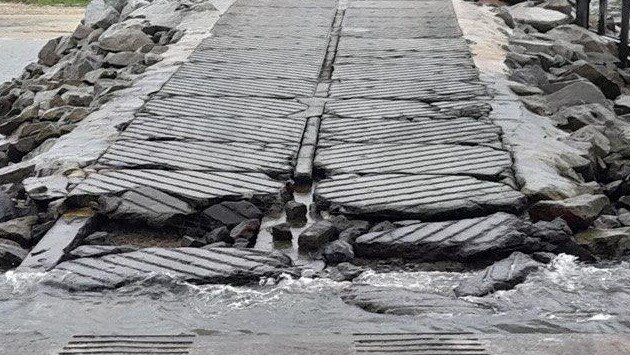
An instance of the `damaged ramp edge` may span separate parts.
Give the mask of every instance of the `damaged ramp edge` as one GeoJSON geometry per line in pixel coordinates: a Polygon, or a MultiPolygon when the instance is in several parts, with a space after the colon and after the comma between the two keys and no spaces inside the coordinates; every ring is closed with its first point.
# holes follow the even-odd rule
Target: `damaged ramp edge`
{"type": "Polygon", "coordinates": [[[81,240],[92,232],[96,226],[96,217],[94,213],[86,212],[82,215],[81,214],[71,215],[65,215],[58,219],[51,229],[45,234],[39,243],[34,247],[16,270],[19,272],[40,272],[47,271],[53,268],[65,258],[68,252],[78,244],[81,240]]]}

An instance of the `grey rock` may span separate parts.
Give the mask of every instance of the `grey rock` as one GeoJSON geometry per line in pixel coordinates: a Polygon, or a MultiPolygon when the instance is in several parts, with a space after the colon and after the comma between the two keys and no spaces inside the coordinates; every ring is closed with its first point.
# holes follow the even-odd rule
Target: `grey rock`
{"type": "Polygon", "coordinates": [[[285,205],[286,220],[290,223],[300,223],[306,221],[307,207],[305,204],[297,202],[292,200],[293,201],[288,201],[285,205]]]}
{"type": "MultiPolygon", "coordinates": [[[[0,184],[15,183],[20,182],[26,178],[34,173],[35,169],[35,163],[28,161],[18,163],[14,164],[1,168],[0,169],[0,184]]],[[[5,203],[2,198],[0,197],[0,210],[5,203]]],[[[2,214],[0,211],[0,217],[2,214]]],[[[0,196],[2,195],[0,192],[0,196]]]]}
{"type": "Polygon", "coordinates": [[[211,231],[204,236],[205,240],[210,244],[220,242],[232,243],[233,241],[230,236],[230,233],[227,227],[223,226],[216,228],[211,231]]]}
{"type": "Polygon", "coordinates": [[[619,221],[622,225],[627,227],[630,226],[630,211],[629,211],[625,209],[620,209],[618,212],[618,216],[617,216],[619,221]]]}
{"type": "Polygon", "coordinates": [[[606,72],[583,60],[579,60],[568,67],[564,75],[576,74],[588,80],[599,88],[607,99],[616,99],[621,93],[621,88],[620,84],[616,82],[608,76],[606,72]]]}
{"type": "Polygon", "coordinates": [[[151,38],[143,32],[140,26],[130,26],[128,27],[122,24],[115,24],[106,30],[99,38],[99,45],[103,50],[112,52],[135,51],[146,45],[152,46],[154,44],[151,38]]]}
{"type": "Polygon", "coordinates": [[[402,258],[423,261],[454,260],[458,261],[467,260],[476,260],[483,257],[488,258],[499,258],[523,247],[527,236],[524,230],[526,225],[516,216],[504,213],[498,213],[485,217],[440,222],[419,223],[391,230],[368,233],[356,239],[354,246],[355,256],[360,257],[380,259],[387,258],[402,258]]]}
{"type": "Polygon", "coordinates": [[[352,245],[345,241],[341,240],[337,240],[332,242],[325,245],[322,252],[323,257],[327,264],[334,265],[344,262],[348,262],[354,259],[354,253],[352,245]]]}
{"type": "Polygon", "coordinates": [[[610,229],[615,228],[622,227],[622,225],[617,216],[611,215],[603,215],[599,217],[594,221],[593,226],[598,229],[610,229]]]}
{"type": "Polygon", "coordinates": [[[117,75],[117,73],[115,69],[110,69],[100,68],[93,71],[86,73],[83,79],[86,82],[93,85],[94,84],[100,79],[115,79],[117,75]]]}
{"type": "Polygon", "coordinates": [[[160,278],[155,276],[169,274],[169,279],[200,284],[229,284],[240,285],[257,282],[262,278],[276,278],[285,273],[296,275],[290,264],[276,254],[246,249],[224,248],[205,248],[148,248],[128,253],[108,255],[96,258],[82,258],[61,263],[50,273],[46,283],[73,290],[89,290],[110,289],[147,279],[150,275],[155,282],[159,282],[160,278]],[[80,265],[95,265],[96,267],[87,270],[80,265]],[[140,266],[139,268],[128,268],[128,262],[140,266]],[[167,262],[171,267],[168,271],[162,265],[167,262]]]}
{"type": "Polygon", "coordinates": [[[0,269],[7,270],[15,267],[19,265],[27,257],[28,251],[20,247],[20,245],[10,240],[0,239],[0,269]]]}
{"type": "Polygon", "coordinates": [[[555,92],[551,94],[547,95],[547,99],[552,109],[556,112],[566,107],[585,104],[600,104],[605,107],[609,105],[604,95],[597,86],[589,82],[577,82],[555,92]]]}
{"type": "Polygon", "coordinates": [[[79,24],[74,31],[72,35],[72,37],[78,40],[82,40],[88,37],[94,30],[92,27],[84,25],[85,24],[79,24]]]}
{"type": "Polygon", "coordinates": [[[119,20],[120,14],[117,10],[111,7],[107,7],[98,19],[94,22],[94,26],[106,30],[109,28],[119,20]]]}
{"type": "Polygon", "coordinates": [[[594,157],[605,158],[611,151],[611,144],[609,139],[595,127],[591,125],[587,125],[574,132],[569,136],[571,140],[582,142],[587,142],[591,144],[593,148],[594,157]]]}
{"type": "Polygon", "coordinates": [[[68,177],[61,175],[53,175],[39,178],[35,177],[28,178],[23,180],[24,189],[31,199],[39,201],[48,201],[61,198],[66,197],[68,193],[67,189],[69,182],[68,177]]]}
{"type": "Polygon", "coordinates": [[[238,202],[227,201],[212,206],[206,209],[202,212],[202,216],[211,226],[222,225],[232,228],[242,222],[252,219],[261,219],[263,215],[261,211],[254,205],[247,201],[243,200],[238,202]]]}
{"type": "Polygon", "coordinates": [[[234,242],[235,246],[241,246],[252,247],[255,245],[256,241],[260,228],[260,221],[257,219],[250,219],[240,223],[236,226],[230,231],[230,237],[234,242]]]}
{"type": "Polygon", "coordinates": [[[515,82],[523,84],[532,86],[539,87],[543,86],[549,83],[549,80],[547,74],[540,66],[536,65],[527,65],[523,67],[513,70],[510,75],[510,79],[515,82]]]}
{"type": "Polygon", "coordinates": [[[581,45],[586,52],[595,52],[604,53],[609,52],[614,48],[602,38],[595,33],[589,30],[576,25],[570,24],[572,25],[564,25],[557,27],[546,33],[546,36],[555,40],[564,41],[581,45]]]}
{"type": "Polygon", "coordinates": [[[348,262],[344,262],[334,266],[330,266],[326,267],[326,269],[322,271],[321,276],[327,278],[331,279],[338,282],[351,281],[360,275],[368,269],[358,266],[354,265],[348,262]]]}
{"type": "Polygon", "coordinates": [[[86,38],[85,41],[87,44],[91,44],[99,41],[101,35],[103,34],[105,30],[101,28],[98,28],[90,33],[86,38]]]}
{"type": "Polygon", "coordinates": [[[97,96],[104,96],[112,93],[116,91],[125,89],[131,87],[132,83],[130,80],[110,79],[100,79],[95,82],[94,87],[96,97],[97,96]]]}
{"type": "Polygon", "coordinates": [[[126,245],[117,246],[111,245],[82,245],[72,250],[69,254],[69,258],[90,258],[97,257],[114,254],[118,254],[132,252],[138,250],[138,248],[134,246],[126,245]]]}
{"type": "Polygon", "coordinates": [[[512,83],[507,86],[509,87],[511,91],[520,96],[539,95],[544,93],[542,90],[536,87],[517,83],[512,83]]]}
{"type": "Polygon", "coordinates": [[[499,7],[497,10],[496,16],[502,19],[508,27],[513,28],[511,29],[515,28],[515,24],[514,19],[508,10],[504,7],[499,7]]]}
{"type": "Polygon", "coordinates": [[[545,32],[563,24],[567,24],[571,22],[571,17],[561,12],[537,7],[522,6],[519,4],[508,9],[515,22],[530,25],[540,31],[545,32]]]}
{"type": "Polygon", "coordinates": [[[475,296],[480,297],[499,290],[507,290],[511,289],[518,284],[523,282],[529,274],[538,270],[541,264],[537,262],[527,255],[519,252],[515,252],[507,258],[497,262],[483,270],[462,281],[454,290],[455,294],[459,297],[470,296],[475,296]]]}
{"type": "Polygon", "coordinates": [[[542,8],[557,11],[565,14],[569,16],[571,16],[572,15],[573,7],[569,1],[565,0],[546,0],[540,5],[542,8]]]}
{"type": "Polygon", "coordinates": [[[292,241],[293,237],[291,230],[291,227],[289,223],[281,223],[276,225],[272,226],[270,231],[274,241],[287,242],[288,242],[292,241]]]}
{"type": "Polygon", "coordinates": [[[126,52],[109,53],[105,58],[105,63],[111,66],[116,67],[125,67],[130,65],[144,62],[145,55],[142,53],[133,52],[125,51],[126,52]]]}
{"type": "Polygon", "coordinates": [[[37,223],[38,219],[36,216],[25,216],[0,223],[0,239],[10,240],[17,243],[24,248],[30,248],[32,241],[32,227],[37,223]]]}
{"type": "Polygon", "coordinates": [[[121,11],[121,19],[125,19],[128,18],[131,13],[135,10],[148,5],[150,4],[150,2],[143,0],[128,0],[125,5],[121,11]]]}
{"type": "Polygon", "coordinates": [[[384,221],[377,224],[371,228],[369,232],[371,233],[376,232],[382,232],[392,230],[397,228],[397,226],[396,225],[389,221],[384,221]]]}
{"type": "Polygon", "coordinates": [[[71,36],[64,36],[62,37],[61,37],[55,51],[58,56],[62,57],[68,54],[74,49],[77,47],[78,42],[76,39],[71,36]]]}
{"type": "Polygon", "coordinates": [[[532,254],[532,257],[534,260],[544,264],[548,264],[552,262],[556,257],[556,254],[548,252],[537,252],[532,254]]]}
{"type": "Polygon", "coordinates": [[[616,114],[621,115],[629,114],[630,112],[630,95],[621,95],[615,100],[614,105],[614,109],[616,114]]]}
{"type": "Polygon", "coordinates": [[[585,126],[590,125],[603,129],[607,122],[615,122],[616,120],[615,113],[601,104],[586,104],[563,108],[552,117],[559,127],[565,129],[572,131],[575,131],[585,126]]]}
{"type": "Polygon", "coordinates": [[[298,244],[300,250],[307,251],[316,251],[327,243],[333,240],[337,237],[337,230],[333,224],[327,221],[319,221],[310,226],[299,235],[298,244]]]}
{"type": "Polygon", "coordinates": [[[57,45],[59,44],[59,38],[55,38],[50,40],[43,46],[38,55],[39,61],[42,64],[50,67],[56,64],[60,60],[60,56],[56,52],[57,45]]]}
{"type": "Polygon", "coordinates": [[[540,59],[536,56],[519,53],[511,52],[507,52],[505,62],[509,68],[515,69],[527,66],[541,66],[540,59]]]}
{"type": "Polygon", "coordinates": [[[347,242],[351,244],[353,244],[358,237],[365,234],[369,231],[367,228],[359,226],[355,226],[357,227],[352,227],[345,230],[340,233],[339,234],[339,239],[347,242]]]}
{"type": "Polygon", "coordinates": [[[576,234],[576,239],[579,244],[586,248],[594,254],[610,258],[614,257],[618,257],[626,255],[630,252],[630,227],[622,227],[624,228],[602,229],[590,229],[576,234]]]}
{"type": "Polygon", "coordinates": [[[85,52],[79,52],[73,62],[69,65],[64,68],[63,73],[64,78],[70,80],[82,80],[85,75],[89,72],[99,68],[103,65],[103,58],[94,54],[85,52]]]}
{"type": "Polygon", "coordinates": [[[125,192],[120,196],[100,196],[99,201],[101,211],[111,219],[116,220],[122,220],[134,222],[141,222],[153,227],[162,227],[171,223],[183,216],[185,216],[195,213],[194,209],[187,203],[179,199],[158,190],[148,187],[144,186],[125,192]]]}
{"type": "Polygon", "coordinates": [[[554,201],[540,201],[536,203],[530,208],[529,213],[532,220],[537,221],[542,220],[549,221],[559,217],[565,220],[574,231],[586,228],[603,212],[611,207],[609,199],[604,195],[581,195],[576,197],[554,201]]]}
{"type": "Polygon", "coordinates": [[[358,307],[368,312],[381,314],[404,315],[425,315],[429,314],[460,315],[488,315],[493,313],[490,308],[464,300],[441,295],[420,292],[402,288],[380,287],[361,285],[356,285],[344,291],[341,297],[347,303],[358,307]]]}
{"type": "Polygon", "coordinates": [[[144,64],[148,66],[154,65],[155,64],[163,60],[163,56],[153,53],[146,53],[144,56],[144,64]]]}
{"type": "Polygon", "coordinates": [[[197,248],[202,247],[208,244],[206,240],[205,239],[197,238],[189,236],[184,236],[181,240],[180,245],[183,247],[193,247],[197,248]]]}
{"type": "Polygon", "coordinates": [[[89,106],[92,101],[94,97],[93,93],[87,90],[67,91],[61,95],[62,100],[68,105],[73,106],[85,107],[89,106]]]}

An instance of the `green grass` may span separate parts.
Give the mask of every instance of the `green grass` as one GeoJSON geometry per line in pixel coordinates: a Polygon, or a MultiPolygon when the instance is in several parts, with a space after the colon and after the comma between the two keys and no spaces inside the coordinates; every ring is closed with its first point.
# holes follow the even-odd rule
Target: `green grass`
{"type": "Polygon", "coordinates": [[[89,2],[89,0],[0,0],[0,2],[8,2],[29,4],[43,6],[59,6],[80,7],[85,7],[89,2]]]}

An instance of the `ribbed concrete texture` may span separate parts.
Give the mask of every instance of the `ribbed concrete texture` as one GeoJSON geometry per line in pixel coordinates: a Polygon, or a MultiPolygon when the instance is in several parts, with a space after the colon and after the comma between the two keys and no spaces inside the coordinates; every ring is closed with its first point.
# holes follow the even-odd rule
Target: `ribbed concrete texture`
{"type": "Polygon", "coordinates": [[[351,0],[344,12],[333,64],[334,69],[322,120],[314,167],[321,180],[315,188],[315,201],[332,212],[392,218],[455,219],[487,215],[499,211],[518,211],[524,204],[524,196],[514,188],[511,156],[501,143],[501,130],[488,119],[490,97],[487,88],[480,82],[466,42],[463,38],[451,2],[438,0],[351,0]]]}
{"type": "Polygon", "coordinates": [[[191,56],[124,130],[119,138],[98,161],[98,172],[91,175],[72,192],[72,196],[118,193],[143,187],[151,187],[202,205],[226,199],[276,197],[293,172],[308,117],[313,116],[309,101],[315,94],[321,69],[329,44],[331,27],[337,12],[337,1],[331,0],[242,1],[238,0],[218,21],[209,37],[204,40],[191,56]]]}

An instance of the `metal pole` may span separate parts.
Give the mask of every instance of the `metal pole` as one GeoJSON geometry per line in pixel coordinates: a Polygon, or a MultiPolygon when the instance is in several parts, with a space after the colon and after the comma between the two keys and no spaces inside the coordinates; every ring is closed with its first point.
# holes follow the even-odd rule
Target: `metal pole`
{"type": "Polygon", "coordinates": [[[621,23],[620,42],[618,50],[619,58],[621,62],[621,66],[625,69],[628,65],[628,38],[630,27],[630,0],[622,0],[622,18],[621,23]]]}
{"type": "Polygon", "coordinates": [[[589,27],[589,10],[590,0],[577,0],[576,7],[576,24],[582,27],[587,28],[589,27]]]}
{"type": "Polygon", "coordinates": [[[598,30],[598,34],[603,35],[607,34],[606,33],[606,26],[607,12],[608,0],[599,0],[599,11],[598,30]]]}

